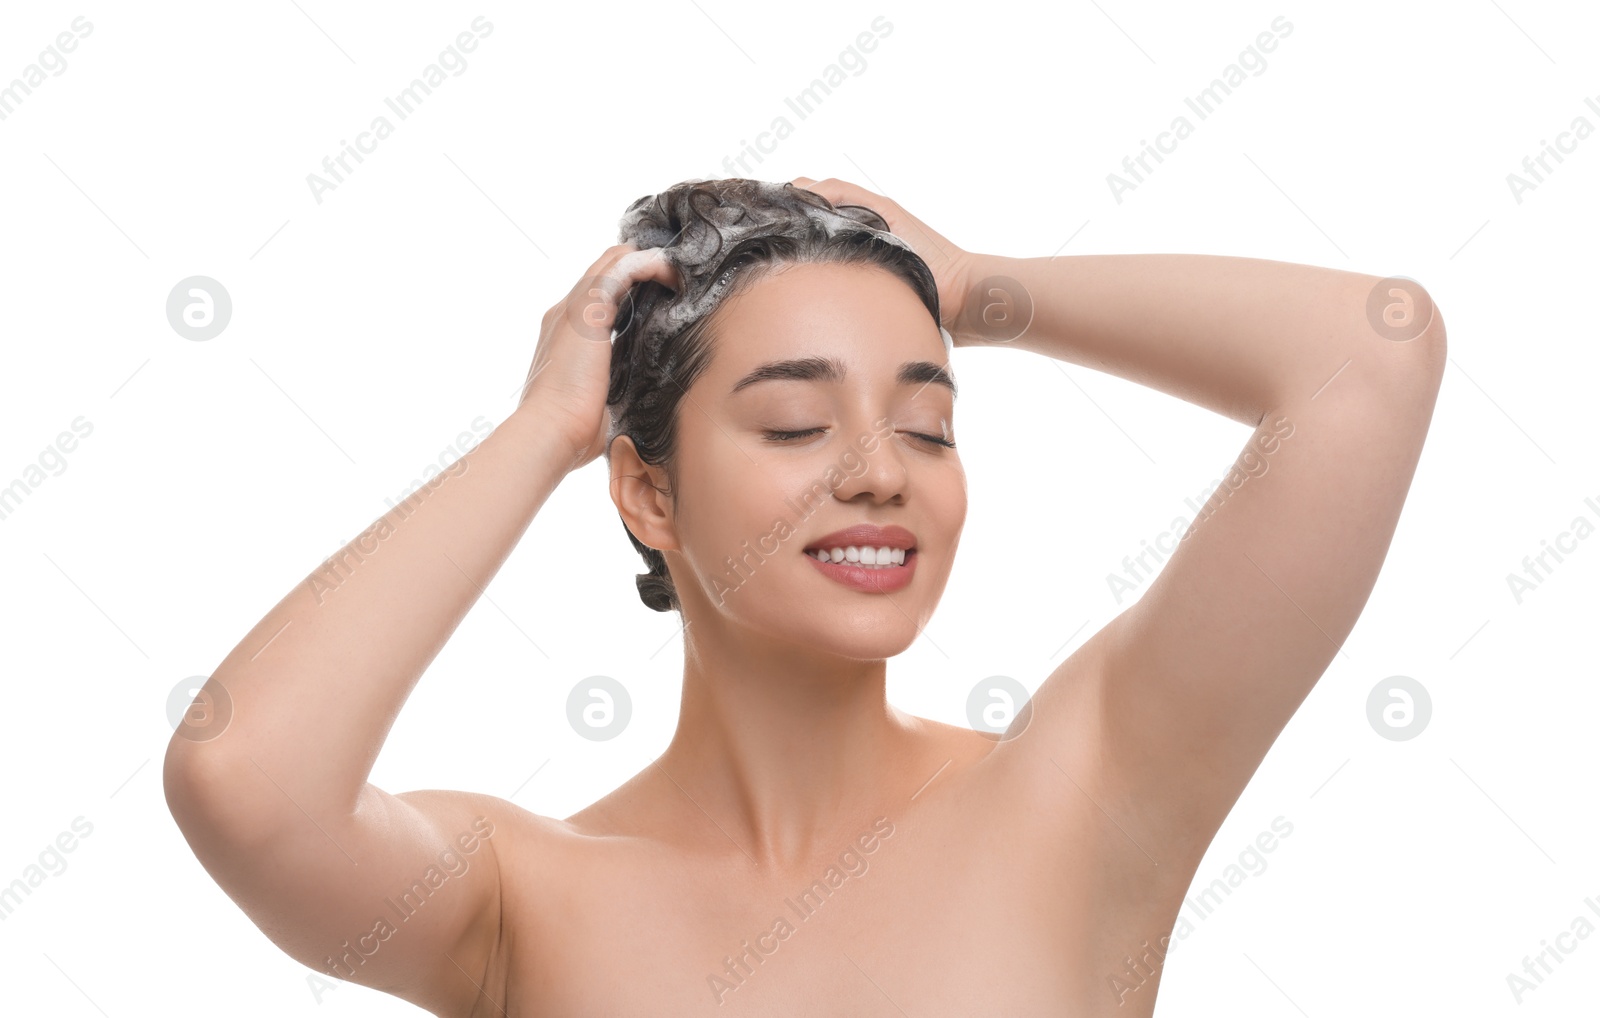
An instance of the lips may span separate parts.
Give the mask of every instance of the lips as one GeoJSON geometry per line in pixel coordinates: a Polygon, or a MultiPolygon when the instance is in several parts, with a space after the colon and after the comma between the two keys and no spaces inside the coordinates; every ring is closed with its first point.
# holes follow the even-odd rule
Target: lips
{"type": "Polygon", "coordinates": [[[824,576],[859,592],[885,594],[904,589],[912,580],[920,554],[916,549],[916,535],[902,527],[858,524],[815,539],[802,552],[806,560],[824,576]],[[904,564],[881,567],[870,567],[850,561],[833,562],[820,560],[813,551],[852,547],[873,549],[890,548],[904,550],[904,564]]]}
{"type": "Polygon", "coordinates": [[[809,552],[824,549],[853,546],[878,548],[885,547],[910,550],[916,547],[916,536],[907,529],[895,525],[881,526],[869,524],[857,524],[815,539],[802,550],[809,552]]]}

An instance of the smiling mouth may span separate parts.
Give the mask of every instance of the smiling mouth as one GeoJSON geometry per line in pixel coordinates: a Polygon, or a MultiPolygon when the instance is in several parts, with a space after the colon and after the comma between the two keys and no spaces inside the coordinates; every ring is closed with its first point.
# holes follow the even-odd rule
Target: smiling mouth
{"type": "Polygon", "coordinates": [[[851,545],[808,549],[802,553],[820,562],[851,566],[865,570],[904,568],[907,560],[916,554],[915,547],[906,548],[859,546],[851,545]]]}
{"type": "Polygon", "coordinates": [[[911,581],[920,557],[915,533],[901,525],[860,521],[812,539],[802,550],[815,569],[826,578],[863,593],[886,593],[906,587],[911,581]]]}
{"type": "Polygon", "coordinates": [[[916,548],[869,548],[847,546],[840,548],[804,549],[803,554],[817,571],[825,577],[857,592],[871,594],[888,594],[905,588],[912,582],[920,556],[916,548]],[[832,557],[836,550],[842,557],[836,562],[832,557]],[[855,559],[851,561],[850,552],[855,552],[855,559]]]}

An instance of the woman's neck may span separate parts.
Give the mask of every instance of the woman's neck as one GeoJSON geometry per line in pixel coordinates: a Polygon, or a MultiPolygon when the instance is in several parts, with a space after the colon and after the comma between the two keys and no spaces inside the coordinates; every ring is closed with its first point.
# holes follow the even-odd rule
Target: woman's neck
{"type": "Polygon", "coordinates": [[[884,802],[915,776],[920,742],[915,721],[886,702],[884,660],[856,661],[820,655],[766,641],[741,641],[738,647],[687,638],[681,714],[674,738],[657,764],[713,841],[731,841],[760,866],[786,869],[838,849],[834,842],[870,823],[884,802]]]}

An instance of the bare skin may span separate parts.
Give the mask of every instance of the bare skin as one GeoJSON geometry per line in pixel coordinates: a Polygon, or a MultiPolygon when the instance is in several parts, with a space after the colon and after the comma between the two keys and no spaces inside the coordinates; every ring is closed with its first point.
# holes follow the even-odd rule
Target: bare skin
{"type": "MultiPolygon", "coordinates": [[[[915,641],[943,593],[966,515],[966,484],[958,454],[922,436],[954,438],[954,395],[943,384],[896,384],[902,362],[949,363],[935,325],[902,281],[874,267],[798,264],[770,274],[718,311],[720,346],[681,408],[676,505],[625,436],[605,448],[603,416],[609,346],[575,329],[565,300],[547,312],[521,406],[407,513],[397,506],[330,584],[324,568],[289,593],[214,671],[205,692],[231,701],[233,718],[218,738],[181,730],[166,755],[167,801],[199,860],[272,940],[302,963],[393,993],[440,1015],[1151,1015],[1163,945],[1202,855],[1261,760],[1349,634],[1378,576],[1425,438],[1446,355],[1440,316],[1404,342],[1376,335],[1366,313],[1377,277],[1286,263],[1196,255],[1135,255],[1016,259],[962,252],[890,200],[841,181],[795,180],[834,202],[872,206],[935,270],[944,320],[959,347],[1006,345],[1119,374],[1254,427],[1240,463],[1271,462],[1213,501],[1141,596],[1046,677],[1005,740],[907,715],[886,702],[886,661],[915,641]],[[565,820],[538,816],[495,797],[443,790],[389,795],[366,780],[390,726],[418,680],[563,477],[607,452],[613,500],[633,534],[665,555],[685,610],[684,692],[678,731],[660,758],[613,793],[565,820]],[[903,525],[917,535],[918,566],[909,586],[892,593],[852,591],[823,576],[800,552],[813,539],[857,522],[903,525]],[[1033,321],[1022,335],[997,344],[972,288],[999,275],[1032,296],[1033,321]],[[871,433],[880,439],[812,517],[797,521],[780,508],[871,433]],[[734,382],[769,360],[836,357],[843,380],[767,380],[730,394],[734,382]],[[787,514],[795,533],[730,593],[723,561],[787,514]],[[455,847],[447,876],[403,922],[386,907],[455,847]],[[779,442],[770,431],[824,430],[779,442]]],[[[663,260],[623,245],[609,249],[585,276],[677,283],[663,260]]]]}

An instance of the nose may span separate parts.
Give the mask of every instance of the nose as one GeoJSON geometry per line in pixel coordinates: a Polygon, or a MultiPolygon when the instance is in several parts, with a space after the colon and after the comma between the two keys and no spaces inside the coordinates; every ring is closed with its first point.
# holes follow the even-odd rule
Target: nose
{"type": "Polygon", "coordinates": [[[904,450],[899,444],[899,437],[891,430],[885,435],[882,429],[865,428],[858,433],[863,436],[854,446],[859,469],[845,471],[845,480],[834,489],[835,498],[845,502],[858,501],[874,504],[901,504],[905,502],[908,476],[904,450]]]}

